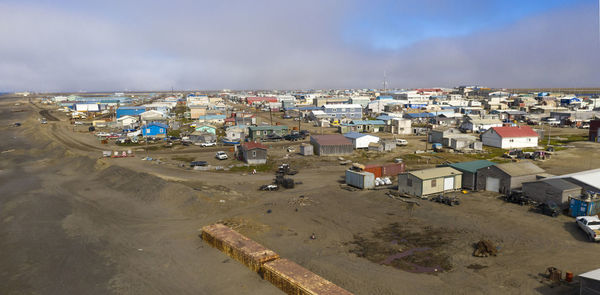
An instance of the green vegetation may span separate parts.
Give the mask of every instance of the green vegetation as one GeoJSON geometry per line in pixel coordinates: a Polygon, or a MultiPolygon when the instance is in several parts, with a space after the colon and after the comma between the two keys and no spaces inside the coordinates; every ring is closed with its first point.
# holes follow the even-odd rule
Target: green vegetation
{"type": "Polygon", "coordinates": [[[167,134],[170,138],[171,136],[176,137],[180,137],[181,133],[181,131],[179,130],[169,130],[167,133],[167,134]]]}
{"type": "Polygon", "coordinates": [[[191,162],[195,160],[195,157],[178,156],[174,156],[176,157],[172,157],[172,160],[180,161],[185,162],[191,162]]]}
{"type": "Polygon", "coordinates": [[[244,172],[251,173],[255,168],[257,172],[269,172],[273,171],[275,166],[273,162],[269,161],[268,160],[266,164],[256,165],[245,166],[233,167],[229,170],[232,172],[244,172]]]}

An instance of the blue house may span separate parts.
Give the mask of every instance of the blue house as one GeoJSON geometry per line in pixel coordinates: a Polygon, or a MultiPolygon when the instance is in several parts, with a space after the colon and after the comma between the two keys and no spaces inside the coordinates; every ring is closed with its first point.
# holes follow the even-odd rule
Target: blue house
{"type": "Polygon", "coordinates": [[[168,125],[162,123],[152,122],[141,127],[143,135],[143,136],[158,137],[166,137],[167,133],[168,125]]]}
{"type": "Polygon", "coordinates": [[[127,115],[130,116],[138,116],[142,113],[146,111],[146,107],[138,107],[132,106],[130,107],[121,107],[117,108],[116,113],[116,117],[119,118],[127,115]]]}

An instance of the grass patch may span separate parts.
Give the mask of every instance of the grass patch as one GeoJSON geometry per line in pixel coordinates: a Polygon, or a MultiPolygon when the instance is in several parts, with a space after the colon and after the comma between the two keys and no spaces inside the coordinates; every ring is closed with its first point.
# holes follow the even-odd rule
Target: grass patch
{"type": "Polygon", "coordinates": [[[170,158],[173,160],[185,162],[191,162],[195,160],[195,157],[178,156],[177,156],[170,158]]]}
{"type": "Polygon", "coordinates": [[[267,163],[259,165],[241,166],[232,167],[229,171],[234,172],[244,172],[251,173],[255,168],[257,172],[270,172],[274,170],[274,162],[272,162],[268,161],[267,163]]]}

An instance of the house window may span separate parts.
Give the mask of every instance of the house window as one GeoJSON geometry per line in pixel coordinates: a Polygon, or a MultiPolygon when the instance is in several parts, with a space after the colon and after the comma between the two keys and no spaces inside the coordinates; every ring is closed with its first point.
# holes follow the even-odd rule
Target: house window
{"type": "Polygon", "coordinates": [[[252,151],[252,157],[256,157],[256,151],[252,151]]]}
{"type": "Polygon", "coordinates": [[[147,128],[146,131],[146,133],[151,133],[151,129],[147,128]]]}
{"type": "Polygon", "coordinates": [[[412,179],[408,178],[407,181],[407,185],[408,187],[412,187],[412,179]]]}
{"type": "Polygon", "coordinates": [[[436,183],[437,185],[436,180],[437,179],[433,179],[432,181],[431,179],[431,187],[436,187],[436,183]]]}
{"type": "Polygon", "coordinates": [[[164,131],[163,127],[162,129],[161,127],[159,130],[160,133],[163,133],[164,131]]]}
{"type": "Polygon", "coordinates": [[[514,139],[510,139],[509,142],[514,142],[514,139]]]}

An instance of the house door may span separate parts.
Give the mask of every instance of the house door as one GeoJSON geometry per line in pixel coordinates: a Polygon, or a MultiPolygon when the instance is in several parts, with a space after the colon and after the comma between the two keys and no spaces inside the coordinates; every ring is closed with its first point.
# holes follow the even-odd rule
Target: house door
{"type": "Polygon", "coordinates": [[[499,192],[500,183],[500,179],[499,178],[489,177],[489,175],[486,179],[486,191],[499,192]]]}
{"type": "Polygon", "coordinates": [[[449,190],[453,190],[454,188],[454,177],[449,177],[444,179],[444,191],[449,190]]]}

